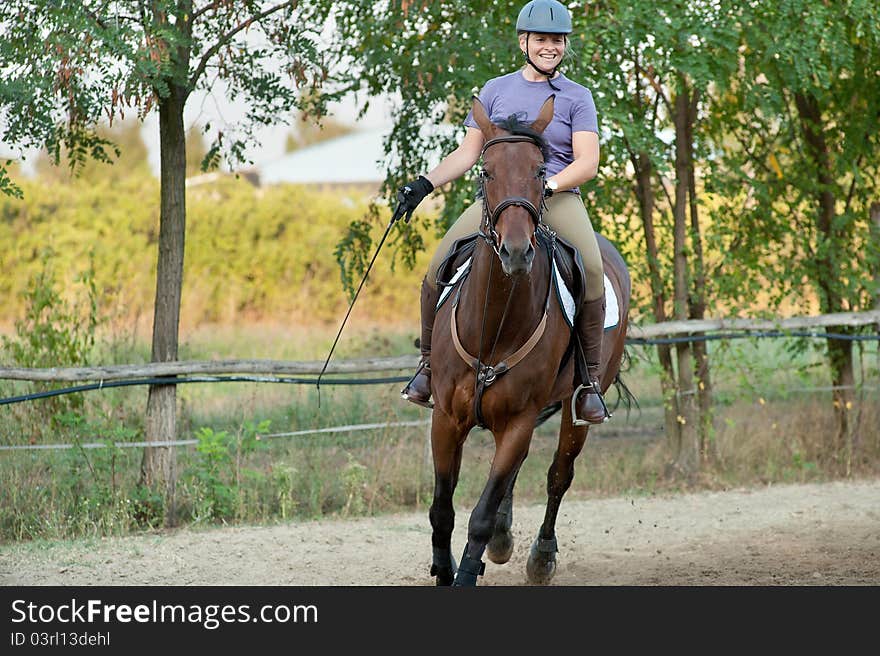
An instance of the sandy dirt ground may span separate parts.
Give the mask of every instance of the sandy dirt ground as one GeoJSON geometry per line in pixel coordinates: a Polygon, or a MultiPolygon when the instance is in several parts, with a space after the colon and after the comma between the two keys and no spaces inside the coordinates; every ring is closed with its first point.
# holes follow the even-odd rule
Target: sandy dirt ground
{"type": "MultiPolygon", "coordinates": [[[[558,523],[559,565],[552,585],[880,585],[880,480],[786,486],[681,495],[564,501],[558,523]]],[[[273,526],[174,531],[123,538],[0,546],[0,585],[248,585],[411,586],[430,585],[430,527],[425,513],[374,518],[293,523],[273,526]]],[[[526,586],[525,564],[529,546],[543,516],[543,506],[515,507],[513,531],[517,542],[511,561],[503,566],[488,563],[482,585],[526,586]]],[[[464,546],[469,509],[459,508],[453,550],[457,556],[464,546]]]]}

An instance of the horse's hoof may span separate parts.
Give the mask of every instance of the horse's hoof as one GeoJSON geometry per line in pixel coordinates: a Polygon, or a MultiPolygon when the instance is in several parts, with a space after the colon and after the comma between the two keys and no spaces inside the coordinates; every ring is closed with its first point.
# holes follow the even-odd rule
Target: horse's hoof
{"type": "Polygon", "coordinates": [[[471,572],[466,572],[459,570],[452,585],[454,587],[476,587],[477,583],[478,575],[471,572]]]}
{"type": "Polygon", "coordinates": [[[453,584],[455,577],[455,572],[448,568],[432,570],[432,575],[435,576],[435,585],[438,587],[447,587],[453,584]]]}
{"type": "Polygon", "coordinates": [[[508,531],[494,533],[486,548],[486,555],[490,561],[496,564],[504,564],[508,562],[513,552],[514,544],[512,533],[508,531]]]}
{"type": "Polygon", "coordinates": [[[554,576],[557,569],[555,540],[549,541],[536,539],[531,546],[530,552],[526,567],[527,576],[530,583],[537,585],[548,585],[554,576]]]}
{"type": "Polygon", "coordinates": [[[458,569],[454,557],[449,555],[450,564],[445,566],[439,566],[435,564],[431,565],[430,575],[436,577],[435,585],[439,587],[445,587],[452,586],[458,569]]]}

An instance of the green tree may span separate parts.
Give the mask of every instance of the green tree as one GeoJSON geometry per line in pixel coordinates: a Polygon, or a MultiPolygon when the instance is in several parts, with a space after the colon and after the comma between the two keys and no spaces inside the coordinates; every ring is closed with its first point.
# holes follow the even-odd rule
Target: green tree
{"type": "MultiPolygon", "coordinates": [[[[604,143],[601,182],[593,194],[599,214],[609,219],[636,213],[646,255],[633,262],[637,272],[650,282],[650,313],[656,322],[704,318],[712,291],[705,252],[706,220],[700,214],[702,188],[698,175],[707,168],[712,143],[705,127],[717,95],[736,70],[737,43],[730,3],[692,3],[675,0],[659,6],[649,2],[605,2],[585,10],[592,27],[583,31],[582,75],[600,95],[601,114],[611,138],[604,143]]],[[[689,476],[712,454],[712,389],[708,353],[704,341],[658,347],[671,465],[689,476]]],[[[603,226],[633,230],[631,223],[606,219],[603,226]]]]}
{"type": "MultiPolygon", "coordinates": [[[[396,153],[399,163],[390,167],[382,189],[389,202],[393,204],[397,188],[436,164],[441,156],[453,150],[464,133],[462,123],[470,108],[470,98],[486,80],[520,65],[521,55],[516,44],[515,19],[523,3],[518,0],[492,0],[432,2],[425,0],[392,0],[387,3],[357,2],[337,18],[337,29],[351,50],[344,56],[345,74],[339,77],[344,89],[360,94],[399,97],[390,107],[394,127],[385,142],[386,153],[396,153]],[[448,131],[433,129],[445,123],[454,127],[448,131]]],[[[399,221],[390,240],[395,258],[412,267],[417,252],[424,248],[423,232],[433,225],[439,232],[449,225],[471,201],[475,191],[474,178],[467,176],[437,191],[444,202],[435,224],[419,212],[409,225],[399,221]]],[[[357,220],[341,240],[337,252],[344,283],[351,292],[367,263],[372,244],[369,225],[357,220]]],[[[380,224],[378,208],[374,208],[373,225],[380,224]]]]}
{"type": "MultiPolygon", "coordinates": [[[[0,88],[3,142],[20,147],[46,147],[57,163],[64,149],[74,170],[90,159],[110,161],[115,153],[113,144],[96,130],[101,117],[121,117],[125,111],[143,119],[150,111],[158,111],[161,166],[160,221],[152,355],[154,361],[176,360],[178,351],[178,328],[186,227],[184,107],[195,92],[224,93],[231,99],[241,99],[248,109],[246,118],[231,130],[217,130],[203,163],[215,167],[224,156],[233,165],[244,160],[245,147],[255,141],[255,128],[282,120],[296,107],[308,114],[319,112],[324,98],[316,92],[327,78],[327,66],[317,37],[331,12],[342,3],[244,0],[145,0],[137,3],[108,0],[11,0],[0,5],[0,68],[4,73],[0,88]]],[[[146,432],[148,442],[174,439],[176,431],[176,391],[174,386],[153,386],[148,393],[146,432]]],[[[143,480],[148,485],[164,485],[170,499],[173,491],[172,449],[148,448],[143,461],[143,480]]],[[[14,192],[4,166],[0,166],[0,190],[14,192]]]]}
{"type": "Polygon", "coordinates": [[[19,162],[13,159],[9,159],[4,162],[0,160],[0,193],[4,193],[12,197],[21,198],[22,194],[21,188],[15,183],[15,179],[21,177],[21,166],[19,162]]]}
{"type": "MultiPolygon", "coordinates": [[[[746,306],[752,290],[763,289],[776,304],[794,298],[807,305],[817,298],[820,313],[868,310],[874,305],[875,283],[867,272],[877,269],[878,245],[872,234],[871,205],[877,202],[880,177],[880,73],[879,5],[874,1],[809,2],[805,0],[782,0],[772,3],[742,2],[740,76],[727,96],[720,120],[729,136],[725,143],[725,164],[713,180],[724,200],[717,218],[724,231],[722,247],[730,268],[761,265],[763,276],[728,276],[725,285],[738,288],[746,306]]],[[[838,430],[829,437],[829,447],[843,457],[859,442],[850,420],[855,384],[852,341],[829,339],[826,345],[838,430]]],[[[836,327],[829,332],[848,333],[847,327],[836,327]]]]}

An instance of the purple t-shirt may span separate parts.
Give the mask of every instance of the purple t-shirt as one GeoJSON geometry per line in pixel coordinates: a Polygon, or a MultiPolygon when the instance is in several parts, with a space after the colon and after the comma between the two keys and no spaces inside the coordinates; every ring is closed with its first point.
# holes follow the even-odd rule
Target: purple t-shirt
{"type": "MultiPolygon", "coordinates": [[[[543,133],[549,145],[549,155],[546,164],[548,177],[556,174],[573,162],[572,133],[578,131],[590,131],[598,134],[598,125],[595,105],[590,90],[561,74],[551,81],[560,91],[552,90],[546,80],[535,82],[526,80],[520,70],[489,80],[478,95],[492,122],[499,122],[516,113],[522,121],[530,122],[536,119],[541,106],[550,95],[555,94],[553,119],[543,133]]],[[[479,128],[470,111],[465,121],[467,127],[479,128]]]]}

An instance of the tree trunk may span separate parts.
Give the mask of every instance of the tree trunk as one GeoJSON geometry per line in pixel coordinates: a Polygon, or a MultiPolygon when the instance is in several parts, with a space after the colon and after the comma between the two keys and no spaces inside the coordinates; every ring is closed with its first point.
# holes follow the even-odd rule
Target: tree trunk
{"type": "MultiPolygon", "coordinates": [[[[873,202],[870,208],[870,227],[871,243],[874,250],[874,255],[872,276],[875,284],[875,295],[873,301],[873,309],[880,310],[880,202],[873,202]]],[[[880,351],[878,351],[877,358],[877,367],[880,371],[880,351]]],[[[877,332],[880,333],[880,321],[876,325],[877,332]]]]}
{"type": "MultiPolygon", "coordinates": [[[[705,263],[698,209],[696,185],[696,174],[693,153],[694,142],[693,131],[697,118],[699,92],[694,90],[689,106],[688,119],[686,127],[688,150],[688,189],[694,278],[690,297],[689,318],[694,319],[704,319],[707,305],[706,294],[705,263]]],[[[717,455],[714,439],[713,422],[714,416],[708,345],[706,341],[693,342],[693,351],[695,366],[695,378],[697,390],[699,423],[698,429],[701,459],[705,462],[716,459],[717,455]]]]}
{"type": "MultiPolygon", "coordinates": [[[[845,242],[837,225],[835,186],[830,154],[818,101],[812,94],[797,93],[794,98],[808,152],[816,173],[817,230],[819,241],[816,251],[817,285],[822,313],[832,313],[844,310],[841,295],[836,285],[838,274],[837,258],[839,249],[845,248],[845,242]]],[[[831,433],[828,446],[849,469],[852,454],[853,428],[850,415],[854,405],[854,376],[852,350],[852,342],[829,339],[827,349],[833,388],[832,397],[837,429],[831,433]]],[[[833,332],[848,332],[844,327],[833,329],[833,332]]]]}
{"type": "MultiPolygon", "coordinates": [[[[655,197],[652,185],[653,165],[650,156],[646,151],[635,155],[630,155],[636,174],[636,192],[639,202],[647,254],[650,280],[652,293],[654,318],[657,323],[666,322],[664,285],[660,272],[656,234],[654,224],[655,197]]],[[[680,425],[677,420],[678,414],[674,366],[670,346],[662,344],[657,346],[658,358],[662,369],[661,378],[661,391],[663,399],[665,422],[665,433],[671,450],[676,449],[680,441],[680,425]]]]}
{"type": "MultiPolygon", "coordinates": [[[[168,97],[159,99],[160,129],[161,183],[160,225],[156,291],[152,342],[152,362],[175,361],[178,356],[178,335],[184,256],[186,211],[185,202],[185,182],[186,156],[183,114],[187,93],[182,87],[172,85],[168,97]]],[[[176,387],[172,385],[154,385],[149,388],[146,424],[146,440],[150,442],[164,442],[176,439],[176,387]]],[[[142,482],[153,488],[162,489],[166,497],[168,521],[173,521],[173,505],[175,481],[175,453],[172,447],[149,447],[145,449],[142,465],[142,482]]]]}
{"type": "MultiPolygon", "coordinates": [[[[676,155],[675,164],[676,176],[675,199],[673,210],[674,227],[674,315],[676,319],[687,320],[689,297],[687,235],[689,230],[687,221],[689,178],[691,144],[688,140],[689,104],[689,86],[683,76],[679,76],[677,93],[674,105],[674,120],[676,136],[676,155]]],[[[678,421],[681,426],[681,439],[672,464],[674,469],[689,478],[698,471],[700,464],[692,348],[690,343],[683,343],[676,346],[678,377],[678,400],[679,410],[678,421]]]]}
{"type": "MultiPolygon", "coordinates": [[[[874,249],[874,255],[872,276],[875,283],[875,294],[873,302],[873,309],[880,310],[880,202],[873,202],[870,208],[870,233],[872,237],[871,241],[874,249]]],[[[880,324],[877,328],[880,329],[880,324]]]]}

